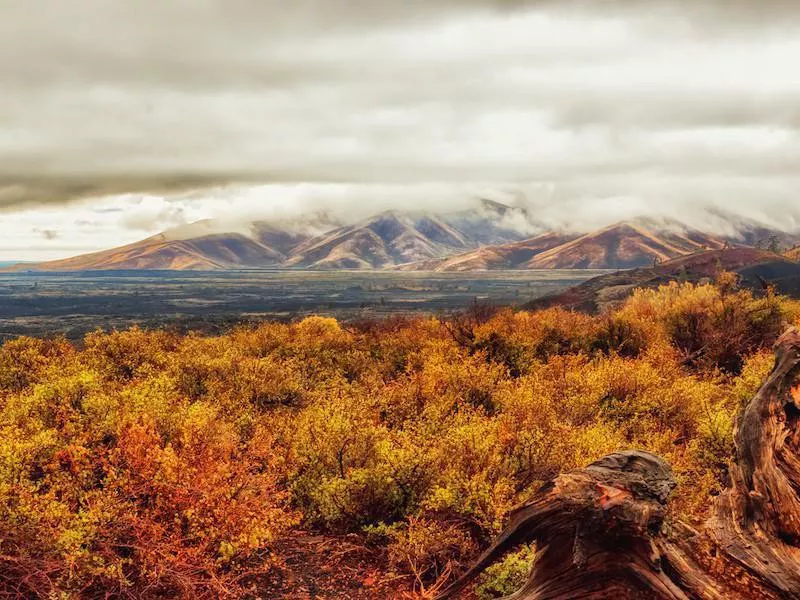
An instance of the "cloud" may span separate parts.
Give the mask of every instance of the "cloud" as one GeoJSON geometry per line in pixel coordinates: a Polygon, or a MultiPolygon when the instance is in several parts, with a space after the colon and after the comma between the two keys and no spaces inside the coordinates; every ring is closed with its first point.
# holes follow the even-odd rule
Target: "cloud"
{"type": "Polygon", "coordinates": [[[630,0],[493,1],[489,0],[293,0],[193,0],[121,2],[40,0],[35,10],[23,0],[0,0],[0,77],[5,85],[0,101],[0,210],[39,217],[35,227],[54,230],[53,216],[91,222],[90,208],[125,211],[115,216],[99,215],[104,224],[92,243],[101,248],[115,230],[120,240],[186,222],[195,217],[295,213],[302,210],[330,210],[348,217],[387,207],[459,205],[482,193],[525,198],[543,219],[554,222],[572,220],[585,226],[644,211],[678,213],[702,220],[702,207],[731,206],[736,211],[782,222],[781,214],[795,214],[800,137],[800,84],[794,74],[800,55],[800,7],[794,1],[630,0]]]}
{"type": "Polygon", "coordinates": [[[60,237],[58,232],[54,230],[50,229],[44,229],[34,228],[34,233],[38,233],[42,238],[48,241],[56,240],[60,237]]]}

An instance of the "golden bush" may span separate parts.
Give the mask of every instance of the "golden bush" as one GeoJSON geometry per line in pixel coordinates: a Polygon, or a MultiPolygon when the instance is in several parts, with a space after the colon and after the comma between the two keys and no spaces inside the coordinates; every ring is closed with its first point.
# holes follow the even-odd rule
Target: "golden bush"
{"type": "MultiPolygon", "coordinates": [[[[457,573],[504,523],[508,511],[559,472],[586,464],[615,449],[640,448],[663,454],[673,465],[680,483],[672,509],[685,518],[702,519],[711,496],[725,484],[736,416],[772,367],[770,347],[786,323],[798,322],[798,303],[770,293],[762,297],[736,289],[736,281],[722,276],[717,285],[671,284],[656,290],[639,290],[616,312],[593,317],[556,308],[536,313],[475,309],[465,316],[448,319],[414,317],[343,325],[330,318],[310,317],[296,323],[240,327],[223,336],[209,337],[137,329],[88,335],[81,345],[22,337],[0,346],[0,590],[36,597],[112,595],[123,597],[233,594],[246,574],[271,569],[279,543],[299,526],[333,534],[356,533],[384,546],[390,558],[386,568],[408,575],[418,591],[435,589],[457,573]]],[[[533,554],[529,551],[509,560],[484,590],[507,588],[533,554]]]]}

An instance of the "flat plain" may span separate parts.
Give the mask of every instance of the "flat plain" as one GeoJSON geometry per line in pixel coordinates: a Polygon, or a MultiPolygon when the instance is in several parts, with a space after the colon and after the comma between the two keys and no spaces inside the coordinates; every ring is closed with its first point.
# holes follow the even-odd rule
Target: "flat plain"
{"type": "Polygon", "coordinates": [[[500,271],[469,273],[259,270],[212,272],[149,271],[101,271],[61,273],[0,273],[0,340],[22,335],[63,335],[75,339],[92,330],[122,328],[137,324],[148,327],[171,325],[181,329],[208,332],[223,331],[235,323],[268,319],[289,320],[311,314],[329,315],[344,320],[368,319],[390,315],[416,313],[445,314],[465,308],[476,300],[500,306],[517,305],[563,289],[605,272],[594,270],[556,270],[500,271]]]}

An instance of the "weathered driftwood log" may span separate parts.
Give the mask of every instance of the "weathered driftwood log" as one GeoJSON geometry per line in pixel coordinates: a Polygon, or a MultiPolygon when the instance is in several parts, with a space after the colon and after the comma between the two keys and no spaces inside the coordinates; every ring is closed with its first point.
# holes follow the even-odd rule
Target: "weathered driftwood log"
{"type": "Polygon", "coordinates": [[[582,470],[563,474],[543,487],[532,500],[514,512],[505,531],[468,572],[438,598],[455,598],[481,571],[519,544],[535,542],[540,551],[527,584],[507,600],[596,599],[800,599],[800,400],[795,388],[800,384],[800,333],[792,328],[776,343],[776,364],[769,378],[741,415],[735,438],[736,453],[731,465],[731,486],[714,501],[712,516],[700,531],[665,519],[668,499],[675,485],[669,465],[656,455],[638,451],[614,453],[582,470]]]}

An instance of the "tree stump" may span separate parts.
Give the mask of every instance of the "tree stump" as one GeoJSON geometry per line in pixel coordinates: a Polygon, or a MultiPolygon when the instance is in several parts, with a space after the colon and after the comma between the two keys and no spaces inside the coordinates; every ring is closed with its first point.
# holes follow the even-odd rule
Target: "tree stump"
{"type": "Polygon", "coordinates": [[[535,543],[540,551],[527,584],[506,600],[647,599],[779,599],[800,600],[800,392],[800,333],[792,328],[776,342],[776,364],[767,381],[741,414],[735,437],[736,452],[730,468],[731,486],[714,500],[712,515],[700,530],[666,519],[666,507],[675,484],[669,465],[656,455],[640,451],[614,453],[583,469],[560,475],[540,489],[533,499],[512,513],[508,527],[469,571],[440,595],[439,600],[456,597],[480,572],[519,544],[535,543]]]}

